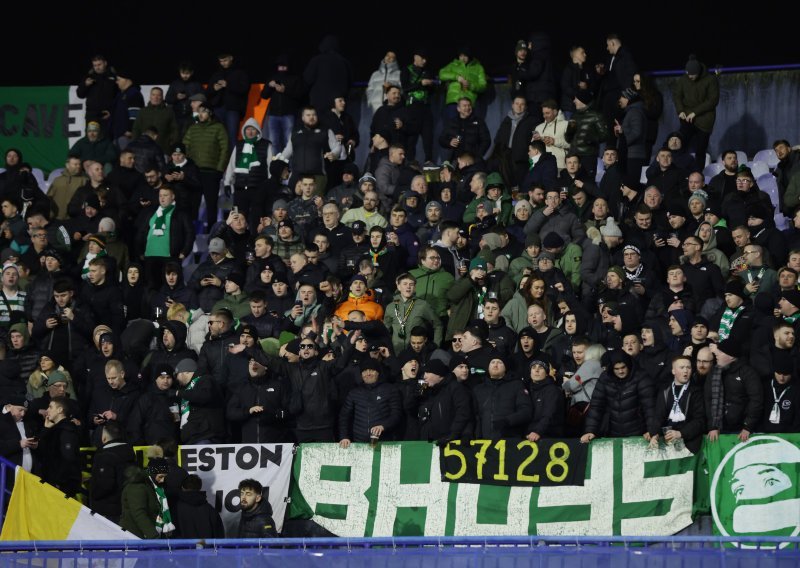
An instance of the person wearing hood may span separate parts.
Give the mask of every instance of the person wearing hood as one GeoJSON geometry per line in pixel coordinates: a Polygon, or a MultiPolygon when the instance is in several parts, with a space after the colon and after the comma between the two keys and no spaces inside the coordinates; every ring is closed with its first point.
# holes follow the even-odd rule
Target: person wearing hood
{"type": "Polygon", "coordinates": [[[526,385],[510,370],[505,358],[499,354],[495,354],[489,361],[486,378],[472,389],[472,397],[475,419],[475,430],[473,436],[478,439],[521,438],[525,435],[532,416],[531,400],[526,389],[526,385]]]}
{"type": "Polygon", "coordinates": [[[720,270],[723,280],[728,278],[730,267],[729,261],[726,255],[717,248],[717,240],[713,225],[706,221],[700,223],[695,234],[703,243],[702,252],[703,257],[717,266],[720,270]]]}
{"type": "Polygon", "coordinates": [[[702,389],[691,381],[692,365],[690,357],[679,355],[672,359],[671,366],[672,383],[665,387],[662,385],[658,387],[655,402],[655,413],[657,421],[664,431],[664,441],[668,444],[672,444],[681,439],[687,448],[696,455],[700,450],[705,432],[706,417],[702,389]]]}
{"type": "Polygon", "coordinates": [[[239,490],[241,517],[235,537],[252,539],[273,538],[278,537],[276,526],[272,517],[273,513],[272,508],[268,500],[264,495],[262,484],[253,479],[244,479],[239,484],[239,490]]]}
{"type": "Polygon", "coordinates": [[[125,470],[129,467],[136,467],[136,456],[131,445],[125,440],[125,431],[120,423],[115,421],[108,421],[102,426],[101,445],[93,455],[91,469],[92,474],[89,495],[89,506],[93,511],[118,524],[122,513],[121,504],[125,470]]]}
{"type": "Polygon", "coordinates": [[[633,362],[628,354],[620,350],[613,350],[608,355],[607,371],[601,376],[592,394],[591,401],[585,424],[585,432],[581,437],[581,443],[588,443],[600,436],[611,437],[643,436],[654,448],[658,441],[661,426],[656,421],[654,410],[654,388],[652,382],[640,372],[634,372],[633,362]]]}
{"type": "Polygon", "coordinates": [[[198,300],[194,291],[185,284],[182,267],[179,263],[172,261],[164,263],[163,274],[163,283],[159,289],[151,295],[149,303],[154,308],[160,309],[163,314],[175,303],[179,303],[185,306],[189,310],[195,310],[198,306],[198,300]]]}
{"type": "Polygon", "coordinates": [[[670,362],[675,353],[667,348],[666,334],[662,322],[657,320],[649,320],[642,323],[641,332],[642,349],[637,359],[638,366],[654,381],[656,387],[660,388],[667,385],[671,379],[670,370],[670,362]]]}
{"type": "Polygon", "coordinates": [[[719,82],[716,75],[709,72],[706,66],[698,60],[694,55],[690,55],[685,68],[685,75],[681,76],[673,85],[673,99],[675,103],[675,110],[680,121],[680,130],[686,143],[687,149],[695,153],[695,169],[702,171],[705,165],[705,157],[716,117],[716,108],[720,100],[720,91],[719,82]]]}
{"type": "Polygon", "coordinates": [[[128,469],[126,473],[126,482],[121,496],[122,511],[119,525],[124,529],[140,538],[147,539],[155,539],[169,536],[175,529],[164,489],[164,484],[167,478],[169,467],[167,460],[163,456],[149,459],[147,468],[143,469],[136,467],[128,469]]]}
{"type": "Polygon", "coordinates": [[[396,427],[400,424],[402,416],[402,403],[400,393],[395,385],[383,381],[380,375],[381,367],[375,359],[367,358],[361,362],[361,383],[348,393],[339,414],[339,445],[343,448],[348,448],[352,442],[362,443],[369,442],[374,444],[380,439],[387,440],[396,439],[396,427]]]}
{"type": "Polygon", "coordinates": [[[241,140],[236,141],[223,177],[223,185],[233,188],[233,205],[246,216],[252,226],[257,226],[257,220],[261,217],[266,201],[266,183],[269,176],[269,166],[273,157],[273,147],[271,142],[263,137],[262,130],[254,118],[250,117],[243,124],[241,130],[241,140]]]}
{"type": "Polygon", "coordinates": [[[178,362],[186,358],[197,359],[197,356],[192,349],[188,348],[186,343],[187,335],[187,326],[180,321],[168,320],[161,324],[158,337],[156,349],[150,352],[143,362],[141,374],[144,382],[148,383],[156,378],[156,369],[164,365],[174,368],[178,362]]]}
{"type": "Polygon", "coordinates": [[[689,310],[683,309],[673,309],[668,311],[668,323],[671,336],[667,342],[667,346],[670,352],[674,354],[682,354],[683,350],[691,341],[691,330],[693,326],[694,316],[689,310]]]}
{"type": "Polygon", "coordinates": [[[485,91],[487,87],[486,73],[481,63],[473,57],[472,50],[469,46],[463,46],[458,49],[457,57],[440,70],[438,74],[440,81],[446,85],[445,114],[446,119],[454,118],[458,113],[456,106],[463,97],[470,103],[470,112],[479,95],[485,91]]]}
{"type": "Polygon", "coordinates": [[[601,361],[606,352],[606,348],[599,344],[593,344],[586,348],[584,361],[570,378],[564,377],[562,387],[568,400],[568,406],[565,425],[565,435],[569,437],[580,437],[585,430],[585,419],[594,390],[600,377],[604,370],[601,361]]]}
{"type": "Polygon", "coordinates": [[[220,515],[209,501],[206,491],[202,489],[202,481],[199,476],[192,474],[186,477],[180,485],[181,491],[177,493],[173,518],[176,529],[172,537],[186,539],[225,539],[225,531],[220,515]]]}
{"type": "MultiPolygon", "coordinates": [[[[288,429],[290,416],[288,410],[289,406],[290,386],[286,379],[274,373],[264,365],[250,357],[247,366],[247,375],[249,379],[233,392],[227,403],[226,416],[228,420],[239,423],[241,427],[241,442],[249,444],[286,442],[290,440],[290,434],[288,429]]],[[[249,326],[245,326],[243,333],[257,334],[249,326]]]]}
{"type": "Polygon", "coordinates": [[[366,90],[367,103],[374,114],[384,103],[385,96],[391,86],[401,87],[401,73],[395,52],[390,50],[386,54],[382,59],[377,70],[374,71],[370,77],[366,90]]]}
{"type": "Polygon", "coordinates": [[[264,99],[269,99],[269,104],[266,115],[269,138],[274,148],[276,153],[280,153],[289,141],[296,117],[302,103],[302,98],[305,94],[305,86],[300,76],[294,73],[290,64],[289,57],[285,54],[281,54],[276,57],[274,71],[266,80],[260,96],[264,99]]]}
{"type": "Polygon", "coordinates": [[[180,418],[178,406],[171,397],[171,390],[174,384],[174,367],[171,363],[159,362],[149,368],[153,370],[148,374],[152,376],[144,393],[138,398],[131,411],[126,423],[127,439],[135,445],[152,445],[163,439],[179,440],[179,423],[180,418]]]}
{"type": "Polygon", "coordinates": [[[348,93],[353,79],[353,74],[351,63],[339,53],[339,39],[333,35],[326,35],[319,44],[319,53],[310,59],[303,73],[303,80],[309,89],[309,100],[311,105],[320,111],[328,108],[332,100],[341,93],[348,93]]]}

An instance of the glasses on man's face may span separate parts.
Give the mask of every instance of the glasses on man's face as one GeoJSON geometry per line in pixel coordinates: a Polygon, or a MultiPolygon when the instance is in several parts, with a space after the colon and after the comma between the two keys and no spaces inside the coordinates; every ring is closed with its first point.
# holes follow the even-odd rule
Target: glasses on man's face
{"type": "Polygon", "coordinates": [[[462,338],[452,338],[451,342],[452,341],[454,343],[460,343],[462,340],[462,338]]]}
{"type": "Polygon", "coordinates": [[[302,344],[298,347],[300,347],[300,349],[312,349],[314,348],[314,344],[302,344]]]}

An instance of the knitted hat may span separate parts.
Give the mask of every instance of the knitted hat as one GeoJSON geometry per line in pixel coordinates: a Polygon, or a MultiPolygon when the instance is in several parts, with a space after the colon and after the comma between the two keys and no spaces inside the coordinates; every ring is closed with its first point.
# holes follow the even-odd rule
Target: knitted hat
{"type": "Polygon", "coordinates": [[[600,228],[600,232],[602,236],[622,237],[623,235],[621,230],[613,218],[609,217],[607,220],[605,225],[600,228]]]}
{"type": "Polygon", "coordinates": [[[278,199],[273,202],[272,209],[273,212],[278,209],[282,209],[287,210],[288,208],[288,204],[286,200],[282,199],[278,199]]]}
{"type": "Polygon", "coordinates": [[[358,180],[359,186],[363,181],[368,181],[374,184],[376,184],[377,181],[373,174],[369,172],[365,172],[358,180]]]}
{"type": "Polygon", "coordinates": [[[240,335],[247,335],[256,340],[257,342],[259,339],[259,334],[257,328],[254,326],[249,324],[245,324],[241,326],[240,331],[239,330],[240,335]]]}
{"type": "Polygon", "coordinates": [[[781,297],[795,307],[800,308],[800,291],[794,289],[790,290],[781,292],[781,297]]]}
{"type": "Polygon", "coordinates": [[[559,248],[565,246],[565,241],[561,236],[554,232],[550,232],[545,235],[541,242],[543,248],[550,249],[559,248]]]}
{"type": "Polygon", "coordinates": [[[527,210],[530,215],[533,211],[533,207],[528,200],[518,200],[514,207],[514,213],[516,214],[519,210],[523,209],[527,210]]]}
{"type": "Polygon", "coordinates": [[[691,196],[688,201],[689,205],[694,200],[698,200],[702,203],[704,208],[705,208],[708,198],[708,193],[703,190],[695,190],[691,196]]]}
{"type": "Polygon", "coordinates": [[[526,248],[534,245],[540,247],[542,246],[542,242],[540,236],[535,233],[531,233],[526,236],[525,244],[526,248]]]}
{"type": "Polygon", "coordinates": [[[625,98],[630,102],[636,100],[639,96],[638,92],[631,87],[628,87],[621,92],[621,96],[625,98]]]}
{"type": "Polygon", "coordinates": [[[539,366],[543,367],[548,373],[552,364],[550,357],[544,353],[539,353],[533,358],[529,364],[529,369],[535,366],[539,366]]]}
{"type": "Polygon", "coordinates": [[[426,215],[430,209],[437,208],[441,211],[442,209],[442,205],[437,201],[431,201],[426,205],[425,209],[426,215]]]}
{"type": "Polygon", "coordinates": [[[106,238],[99,234],[92,234],[88,239],[88,241],[96,243],[99,246],[103,249],[107,248],[106,247],[106,238]]]}
{"type": "Polygon", "coordinates": [[[367,281],[365,277],[361,274],[356,274],[351,278],[350,283],[351,284],[356,281],[360,281],[366,285],[367,281]]]}
{"type": "Polygon", "coordinates": [[[538,336],[537,335],[534,329],[530,326],[526,326],[520,331],[518,335],[518,339],[522,338],[523,337],[529,337],[534,339],[538,336]]]}
{"type": "Polygon", "coordinates": [[[724,294],[731,294],[739,297],[745,299],[747,296],[744,290],[744,284],[740,279],[736,278],[731,280],[727,283],[725,287],[724,294]]]}
{"type": "Polygon", "coordinates": [[[485,244],[492,250],[500,248],[502,244],[502,240],[498,234],[492,232],[488,232],[482,237],[485,244]]]}
{"type": "Polygon", "coordinates": [[[9,404],[15,406],[21,406],[27,408],[29,403],[28,399],[24,393],[12,393],[4,396],[4,403],[9,404]]]}
{"type": "Polygon", "coordinates": [[[690,55],[689,59],[687,62],[685,69],[687,75],[695,76],[700,74],[702,70],[702,64],[697,60],[695,55],[690,55]]]}
{"type": "Polygon", "coordinates": [[[425,366],[424,371],[426,373],[431,373],[439,376],[444,377],[448,375],[450,371],[448,367],[445,363],[438,359],[430,359],[425,366]]]}
{"type": "Polygon", "coordinates": [[[449,369],[452,371],[457,367],[463,364],[468,364],[467,360],[465,356],[459,353],[456,353],[451,356],[449,363],[449,369]]]}
{"type": "Polygon", "coordinates": [[[234,282],[241,290],[244,286],[245,282],[245,278],[243,274],[237,271],[232,271],[234,272],[229,273],[226,279],[227,281],[234,282]]]}
{"type": "Polygon", "coordinates": [[[624,283],[626,279],[624,271],[621,267],[617,266],[611,266],[607,271],[607,273],[613,273],[617,275],[624,283]]]}
{"type": "Polygon", "coordinates": [[[150,459],[147,466],[147,471],[150,476],[154,476],[160,474],[167,474],[169,470],[169,463],[165,458],[161,457],[156,457],[150,459]]]}
{"type": "Polygon", "coordinates": [[[777,349],[772,352],[773,371],[777,373],[784,374],[794,374],[794,361],[790,350],[777,349]]]}
{"type": "Polygon", "coordinates": [[[575,95],[575,99],[586,105],[590,104],[593,100],[593,94],[588,90],[584,89],[580,89],[575,95]]]}
{"type": "Polygon", "coordinates": [[[197,364],[195,360],[189,358],[185,358],[180,361],[175,367],[175,375],[185,372],[195,373],[197,369],[197,364]]]}
{"type": "Polygon", "coordinates": [[[465,333],[468,332],[475,337],[480,339],[484,344],[488,338],[488,325],[482,320],[477,320],[465,330],[465,333]]]}
{"type": "Polygon", "coordinates": [[[46,382],[48,386],[58,383],[68,383],[68,379],[66,377],[64,373],[56,369],[54,369],[48,373],[46,378],[46,382]]]}
{"type": "Polygon", "coordinates": [[[361,362],[360,365],[360,369],[362,372],[366,370],[374,370],[380,373],[381,369],[381,364],[375,359],[370,356],[366,356],[361,362]]]}

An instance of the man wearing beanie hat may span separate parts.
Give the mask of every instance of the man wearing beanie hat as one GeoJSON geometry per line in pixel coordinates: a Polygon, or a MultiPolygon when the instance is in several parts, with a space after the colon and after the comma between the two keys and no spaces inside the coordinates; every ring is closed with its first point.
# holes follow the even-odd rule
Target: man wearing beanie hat
{"type": "Polygon", "coordinates": [[[529,366],[528,376],[531,380],[525,382],[530,392],[530,400],[532,401],[531,418],[525,429],[526,439],[532,442],[536,442],[543,438],[560,437],[564,435],[565,407],[566,399],[560,384],[555,381],[553,374],[555,370],[549,357],[543,352],[534,357],[529,366]]]}
{"type": "Polygon", "coordinates": [[[763,418],[758,431],[766,433],[792,433],[800,431],[800,390],[797,386],[797,368],[796,357],[792,357],[788,352],[776,353],[773,362],[774,371],[770,380],[764,383],[764,401],[763,418]]]}
{"type": "Polygon", "coordinates": [[[360,274],[356,274],[351,280],[349,284],[349,292],[346,300],[338,305],[334,315],[347,322],[350,312],[357,310],[363,312],[367,321],[382,321],[384,316],[384,309],[380,304],[375,301],[375,293],[368,288],[366,278],[360,274]]]}
{"type": "MultiPolygon", "coordinates": [[[[242,442],[253,444],[289,441],[288,421],[289,389],[284,380],[265,365],[250,356],[245,349],[240,355],[247,359],[246,381],[240,383],[239,388],[234,391],[227,404],[226,419],[241,423],[242,442]]],[[[256,333],[254,329],[243,326],[243,334],[246,330],[256,333]]]]}
{"type": "MultiPolygon", "coordinates": [[[[180,423],[180,436],[182,444],[201,444],[218,443],[224,441],[226,433],[223,406],[224,402],[223,394],[210,376],[198,374],[198,363],[192,359],[187,358],[179,362],[175,368],[175,378],[177,382],[177,388],[171,394],[179,401],[180,423]]],[[[212,318],[217,317],[212,314],[212,318]]]]}
{"type": "Polygon", "coordinates": [[[719,103],[720,92],[719,85],[716,75],[707,71],[706,66],[696,59],[695,55],[690,55],[685,68],[686,73],[678,79],[673,88],[673,97],[676,112],[680,121],[680,131],[683,136],[687,150],[695,152],[695,164],[694,169],[701,172],[705,164],[705,157],[716,118],[716,108],[719,103]]]}
{"type": "Polygon", "coordinates": [[[4,404],[0,416],[0,456],[30,472],[34,469],[35,464],[38,468],[38,455],[32,452],[38,448],[38,440],[36,433],[35,422],[25,419],[28,409],[28,400],[23,393],[6,395],[2,400],[4,404]]]}
{"type": "Polygon", "coordinates": [[[519,438],[526,434],[523,430],[527,427],[531,417],[531,400],[523,384],[516,375],[510,372],[509,365],[500,354],[495,353],[489,361],[487,372],[488,380],[476,385],[473,390],[473,395],[477,408],[474,437],[480,439],[519,438]]]}
{"type": "Polygon", "coordinates": [[[169,536],[171,532],[175,530],[167,501],[164,486],[169,469],[169,462],[163,457],[150,458],[147,466],[143,469],[136,468],[129,471],[128,480],[122,492],[122,512],[119,526],[142,539],[155,539],[169,536]]]}
{"type": "Polygon", "coordinates": [[[749,345],[753,322],[753,307],[744,290],[743,282],[737,278],[733,278],[725,286],[724,303],[710,319],[709,324],[711,332],[715,332],[717,340],[721,342],[730,338],[739,346],[749,345]]]}
{"type": "Polygon", "coordinates": [[[232,315],[234,319],[240,319],[250,314],[249,297],[244,291],[245,279],[244,275],[238,271],[232,271],[227,275],[224,285],[224,294],[222,298],[213,305],[212,309],[212,313],[226,308],[232,315]]]}
{"type": "Polygon", "coordinates": [[[574,290],[580,289],[581,283],[581,267],[583,252],[578,243],[574,242],[566,243],[562,237],[556,233],[552,232],[546,234],[542,240],[542,247],[544,251],[552,254],[555,268],[559,269],[569,281],[574,290]]]}
{"type": "Polygon", "coordinates": [[[472,414],[469,391],[464,385],[455,379],[447,366],[440,359],[431,359],[424,368],[422,397],[419,403],[418,413],[419,439],[445,444],[451,440],[459,439],[469,431],[472,414]]]}
{"type": "Polygon", "coordinates": [[[382,371],[380,362],[368,356],[360,363],[361,383],[349,392],[339,414],[338,423],[340,438],[339,444],[343,448],[349,447],[351,442],[376,443],[378,439],[389,440],[395,439],[395,430],[400,424],[403,413],[400,392],[395,385],[384,381],[380,375],[382,371]]]}
{"type": "Polygon", "coordinates": [[[709,441],[716,441],[720,433],[736,433],[741,442],[746,442],[761,423],[764,403],[762,384],[756,372],[740,358],[742,346],[729,338],[717,344],[710,344],[710,350],[715,359],[715,365],[706,381],[704,389],[709,441]]]}

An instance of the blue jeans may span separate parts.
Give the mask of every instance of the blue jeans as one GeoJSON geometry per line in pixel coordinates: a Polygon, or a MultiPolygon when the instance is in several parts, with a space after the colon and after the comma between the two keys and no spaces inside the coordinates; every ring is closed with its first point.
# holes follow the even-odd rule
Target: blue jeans
{"type": "Polygon", "coordinates": [[[281,153],[286,146],[291,138],[291,134],[295,121],[294,114],[280,116],[268,115],[268,137],[273,146],[273,154],[281,153]]]}
{"type": "Polygon", "coordinates": [[[228,156],[232,152],[239,137],[239,126],[241,118],[239,112],[234,110],[229,110],[222,107],[217,107],[215,110],[215,114],[218,120],[224,125],[229,137],[229,145],[228,156]]]}

